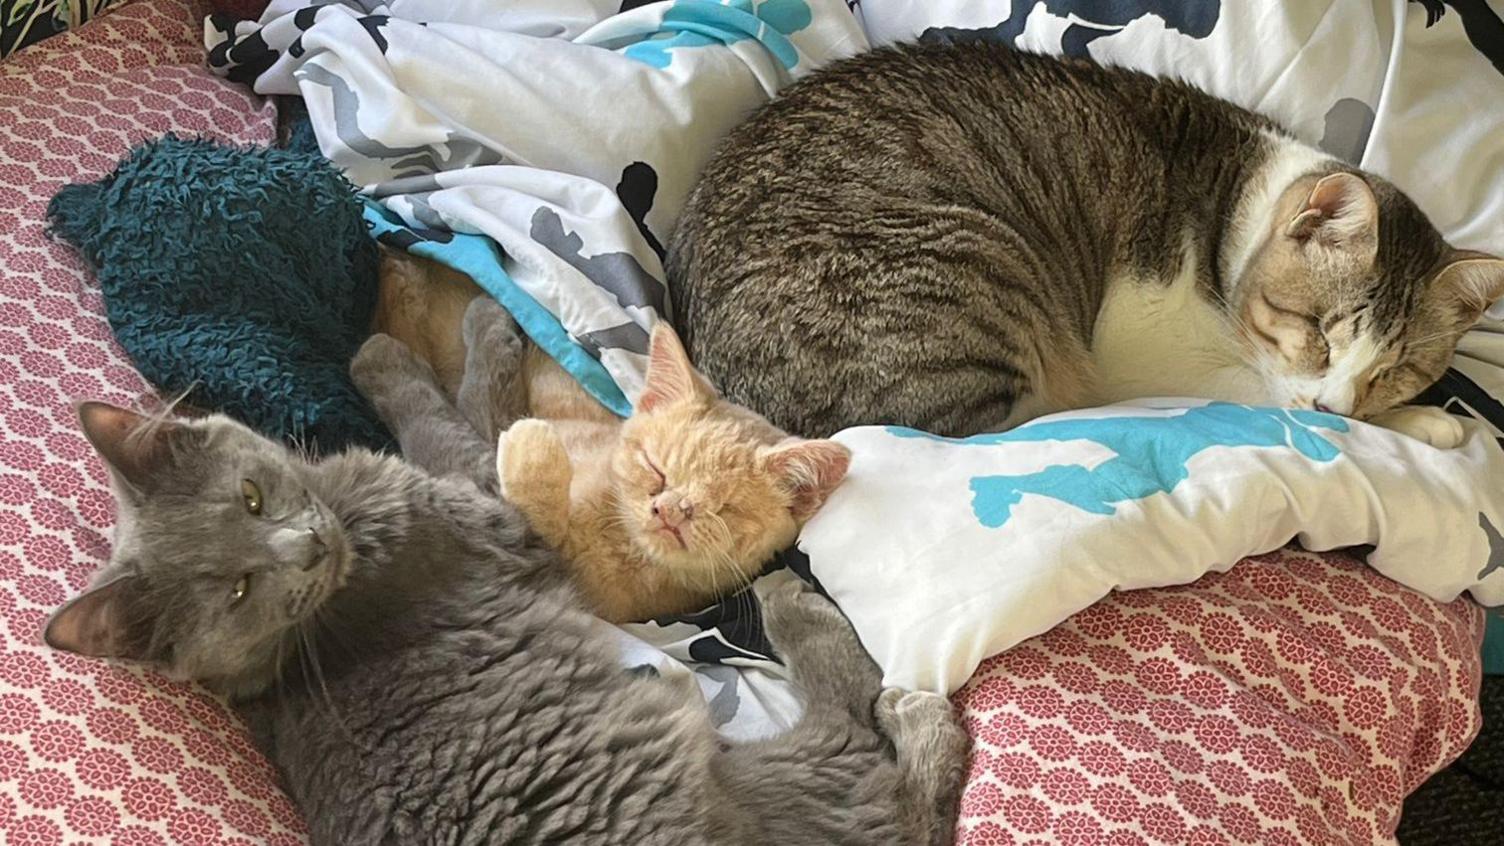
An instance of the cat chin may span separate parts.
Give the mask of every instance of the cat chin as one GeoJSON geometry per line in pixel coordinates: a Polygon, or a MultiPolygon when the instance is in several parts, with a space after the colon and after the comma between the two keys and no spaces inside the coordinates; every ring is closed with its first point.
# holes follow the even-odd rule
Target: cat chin
{"type": "Polygon", "coordinates": [[[636,532],[635,540],[638,547],[651,558],[656,561],[671,563],[679,561],[690,561],[697,558],[696,550],[682,544],[673,535],[654,530],[636,532]]]}

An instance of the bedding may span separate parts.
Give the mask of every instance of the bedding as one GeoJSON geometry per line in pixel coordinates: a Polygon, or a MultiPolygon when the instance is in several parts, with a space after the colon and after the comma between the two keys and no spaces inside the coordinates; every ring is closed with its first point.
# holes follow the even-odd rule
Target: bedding
{"type": "MultiPolygon", "coordinates": [[[[956,696],[975,741],[958,831],[960,846],[1030,843],[1121,844],[1392,844],[1402,799],[1456,756],[1476,735],[1480,614],[1465,598],[1442,605],[1397,585],[1348,556],[1281,551],[1253,558],[1185,587],[1115,593],[1042,636],[988,660],[956,696]]],[[[1497,841],[1480,831],[1477,843],[1497,841]]]]}
{"type": "Polygon", "coordinates": [[[1504,493],[1493,480],[1504,478],[1504,452],[1490,434],[1474,424],[1464,445],[1444,451],[1388,430],[1324,413],[1172,401],[1146,402],[1047,416],[1002,433],[953,440],[897,427],[850,428],[834,436],[853,452],[848,476],[798,539],[815,578],[848,616],[891,685],[950,693],[966,682],[982,660],[1056,626],[1112,591],[1187,583],[1248,556],[1276,550],[1295,539],[1312,551],[1371,546],[1367,562],[1381,573],[1443,603],[1466,592],[1485,605],[1504,605],[1504,493]]]}
{"type": "MultiPolygon", "coordinates": [[[[955,697],[978,744],[959,831],[964,842],[1291,842],[1292,825],[1301,842],[1382,842],[1399,797],[1459,753],[1476,731],[1478,609],[1465,601],[1438,604],[1348,560],[1284,553],[1251,561],[1184,587],[1112,594],[1089,611],[995,659],[955,697]],[[1324,772],[1374,761],[1373,782],[1343,781],[1324,772]],[[1226,681],[1226,698],[1202,694],[1208,679],[1226,681]],[[1258,814],[1297,805],[1291,813],[1260,824],[1258,814]],[[1356,680],[1353,688],[1325,689],[1342,675],[1356,680]]],[[[133,144],[168,130],[205,133],[232,142],[266,142],[273,132],[269,105],[199,71],[202,55],[184,21],[204,10],[184,0],[136,0],[85,28],[34,47],[0,65],[0,504],[0,818],[0,841],[33,843],[298,843],[302,826],[234,717],[212,698],[138,670],[68,658],[41,648],[36,633],[47,611],[81,587],[105,555],[112,516],[104,474],[76,432],[69,403],[85,395],[128,404],[149,390],[109,338],[100,298],[78,259],[42,236],[46,199],[63,182],[98,177],[133,144]]],[[[689,622],[646,623],[669,648],[639,654],[645,664],[683,656],[756,663],[757,638],[734,609],[722,607],[689,622]]],[[[508,3],[519,32],[579,34],[625,5],[612,0],[576,0],[548,4],[508,3]]],[[[372,219],[389,222],[393,243],[459,242],[493,262],[497,248],[484,238],[464,239],[373,209],[372,219]]],[[[725,697],[723,682],[699,678],[707,694],[725,697]]],[[[621,224],[641,233],[618,201],[621,224]]],[[[755,694],[737,697],[750,707],[764,700],[755,694]]]]}
{"type": "Polygon", "coordinates": [[[608,407],[625,415],[641,384],[651,323],[669,314],[661,251],[695,176],[720,136],[784,85],[818,66],[866,47],[856,21],[839,0],[699,0],[627,5],[607,2],[508,0],[310,3],[305,0],[274,0],[257,23],[213,18],[206,28],[210,67],[265,94],[301,94],[322,151],[370,196],[372,221],[392,244],[461,269],[510,309],[526,332],[608,407]]]}
{"type": "Polygon", "coordinates": [[[78,27],[105,11],[117,0],[0,0],[0,61],[22,49],[52,36],[78,27]]]}
{"type": "Polygon", "coordinates": [[[160,391],[200,408],[220,410],[273,438],[293,440],[316,453],[358,445],[377,450],[392,444],[390,435],[348,377],[349,362],[370,331],[377,294],[377,248],[367,232],[353,187],[317,152],[260,147],[236,147],[169,136],[138,147],[101,181],[68,185],[54,195],[47,209],[53,235],[78,248],[95,273],[115,336],[142,374],[160,391]]]}

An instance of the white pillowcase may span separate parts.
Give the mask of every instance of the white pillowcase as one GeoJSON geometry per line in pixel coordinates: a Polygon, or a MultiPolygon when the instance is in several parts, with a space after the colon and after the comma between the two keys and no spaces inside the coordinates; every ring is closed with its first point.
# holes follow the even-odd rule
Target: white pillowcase
{"type": "Polygon", "coordinates": [[[954,440],[891,427],[850,428],[835,437],[854,451],[849,477],[802,532],[798,546],[810,557],[812,573],[846,613],[891,685],[948,693],[960,688],[982,660],[1050,628],[1114,590],[1183,584],[1295,539],[1312,551],[1373,544],[1368,563],[1391,578],[1444,602],[1465,591],[1487,606],[1504,600],[1504,501],[1497,480],[1504,479],[1504,453],[1493,438],[1471,426],[1462,447],[1442,451],[1392,431],[1326,414],[1182,400],[1154,400],[1045,417],[1004,433],[954,440]]]}

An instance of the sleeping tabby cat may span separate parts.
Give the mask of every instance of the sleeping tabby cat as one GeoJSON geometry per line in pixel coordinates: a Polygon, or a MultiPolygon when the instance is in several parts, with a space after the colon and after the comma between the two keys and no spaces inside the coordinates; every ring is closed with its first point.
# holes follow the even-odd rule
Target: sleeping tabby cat
{"type": "MultiPolygon", "coordinates": [[[[192,421],[150,420],[122,409],[91,402],[81,407],[82,428],[113,471],[120,516],[112,559],[90,590],[58,610],[46,626],[47,643],[80,654],[149,662],[177,678],[198,680],[235,698],[307,821],[314,844],[836,844],[949,843],[965,754],[965,737],[943,696],[880,689],[880,674],[835,606],[792,580],[764,602],[768,633],[802,692],[806,711],[799,725],[774,740],[728,747],[716,736],[697,687],[622,669],[617,632],[584,611],[562,565],[509,505],[480,489],[466,467],[494,476],[490,462],[458,462],[455,473],[436,478],[394,458],[354,451],[313,463],[221,416],[192,421]]],[[[357,360],[356,382],[375,393],[434,383],[433,373],[384,335],[357,360]]],[[[446,404],[407,402],[413,416],[392,421],[420,463],[454,462],[445,434],[465,425],[446,404]]]]}
{"type": "Polygon", "coordinates": [[[729,137],[702,175],[672,240],[667,268],[691,357],[731,400],[753,407],[783,429],[814,438],[851,424],[894,422],[954,436],[1007,428],[1043,413],[1144,396],[1173,395],[1322,409],[1384,423],[1442,446],[1456,443],[1462,429],[1445,413],[1400,407],[1445,372],[1459,336],[1504,292],[1504,260],[1450,247],[1415,204],[1391,184],[1301,144],[1274,122],[1181,84],[1083,61],[1045,58],[986,43],[882,49],[840,62],[792,86],[729,137]]]}

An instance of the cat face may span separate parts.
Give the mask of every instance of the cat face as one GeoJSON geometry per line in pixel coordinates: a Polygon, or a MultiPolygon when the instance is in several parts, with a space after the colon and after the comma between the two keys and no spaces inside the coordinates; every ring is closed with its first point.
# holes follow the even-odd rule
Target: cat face
{"type": "Polygon", "coordinates": [[[1238,283],[1234,303],[1244,339],[1251,347],[1275,403],[1367,418],[1406,402],[1440,378],[1448,366],[1460,335],[1478,321],[1486,307],[1504,295],[1504,260],[1450,248],[1420,210],[1405,195],[1384,181],[1346,171],[1298,179],[1278,202],[1272,230],[1238,283]]]}
{"type": "Polygon", "coordinates": [[[778,551],[792,543],[801,524],[816,511],[844,477],[849,461],[849,450],[834,441],[791,438],[754,413],[719,399],[708,383],[693,370],[678,339],[665,324],[654,331],[647,382],[635,412],[625,424],[612,466],[622,521],[637,548],[661,565],[679,569],[701,581],[719,579],[729,586],[747,581],[778,551]]]}
{"type": "Polygon", "coordinates": [[[44,632],[49,645],[81,654],[152,662],[176,678],[200,680],[231,694],[251,693],[272,681],[279,658],[299,628],[344,581],[352,555],[341,527],[329,509],[309,492],[299,472],[302,465],[286,449],[225,418],[154,423],[132,412],[99,403],[86,403],[79,410],[84,431],[111,470],[119,511],[112,561],[98,576],[94,587],[56,612],[44,632]]]}

